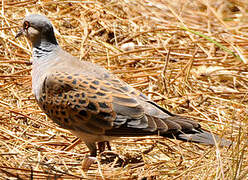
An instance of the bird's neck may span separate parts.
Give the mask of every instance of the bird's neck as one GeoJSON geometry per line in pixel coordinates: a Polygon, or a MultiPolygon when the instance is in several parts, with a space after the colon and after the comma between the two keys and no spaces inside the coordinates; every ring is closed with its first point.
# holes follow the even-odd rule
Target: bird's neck
{"type": "Polygon", "coordinates": [[[33,57],[36,58],[40,58],[48,55],[52,53],[54,50],[55,49],[59,46],[57,43],[51,42],[44,40],[40,40],[42,41],[37,42],[34,44],[33,45],[33,57]]]}

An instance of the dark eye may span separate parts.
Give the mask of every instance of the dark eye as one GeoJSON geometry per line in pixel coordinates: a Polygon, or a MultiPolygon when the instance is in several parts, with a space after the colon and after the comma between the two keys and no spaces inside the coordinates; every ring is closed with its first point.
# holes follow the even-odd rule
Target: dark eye
{"type": "Polygon", "coordinates": [[[29,28],[30,27],[30,23],[27,21],[25,21],[23,25],[23,29],[25,29],[25,30],[29,28]]]}

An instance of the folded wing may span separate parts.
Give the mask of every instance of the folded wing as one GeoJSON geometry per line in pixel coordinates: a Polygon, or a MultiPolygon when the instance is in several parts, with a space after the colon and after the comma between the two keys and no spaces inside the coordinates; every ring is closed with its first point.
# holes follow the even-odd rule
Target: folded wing
{"type": "Polygon", "coordinates": [[[209,133],[201,129],[199,124],[192,120],[185,117],[177,116],[169,112],[148,99],[148,98],[123,82],[111,76],[103,78],[94,78],[90,77],[86,74],[77,74],[62,72],[54,72],[46,77],[42,89],[43,93],[39,102],[40,107],[47,113],[49,117],[62,127],[71,130],[76,130],[95,135],[122,136],[138,136],[151,135],[155,134],[167,137],[180,139],[186,141],[190,141],[207,144],[215,144],[214,138],[219,139],[217,136],[213,136],[209,133]]]}

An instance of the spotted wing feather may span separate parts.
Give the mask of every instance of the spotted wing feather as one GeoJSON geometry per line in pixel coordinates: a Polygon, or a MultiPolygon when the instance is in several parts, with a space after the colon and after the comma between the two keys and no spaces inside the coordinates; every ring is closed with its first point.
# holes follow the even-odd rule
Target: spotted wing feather
{"type": "MultiPolygon", "coordinates": [[[[43,85],[41,98],[38,101],[38,103],[45,113],[54,121],[62,127],[71,130],[78,130],[93,134],[104,134],[106,130],[109,130],[119,125],[126,123],[127,119],[137,119],[136,124],[144,123],[139,121],[143,118],[144,111],[140,104],[126,92],[116,87],[113,82],[107,80],[103,80],[95,78],[93,79],[83,74],[71,74],[63,72],[55,72],[46,77],[43,85]]],[[[135,124],[133,121],[129,125],[135,124]]]]}

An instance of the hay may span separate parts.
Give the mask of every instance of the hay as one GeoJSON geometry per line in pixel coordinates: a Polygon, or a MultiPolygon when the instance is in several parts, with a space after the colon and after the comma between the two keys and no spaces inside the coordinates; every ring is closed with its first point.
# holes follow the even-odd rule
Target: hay
{"type": "Polygon", "coordinates": [[[244,0],[207,0],[143,1],[139,0],[87,1],[71,0],[65,1],[10,1],[1,1],[1,16],[0,97],[0,178],[15,177],[22,179],[78,179],[86,176],[91,179],[242,179],[246,179],[248,170],[247,139],[247,111],[248,69],[247,63],[248,53],[248,25],[248,3],[244,0]],[[38,13],[45,14],[53,23],[56,29],[56,35],[62,48],[79,58],[101,64],[125,81],[146,94],[152,99],[172,112],[189,116],[200,122],[204,128],[238,143],[230,148],[217,148],[155,137],[135,138],[123,138],[116,140],[112,143],[113,150],[123,159],[125,166],[117,167],[117,160],[110,163],[103,163],[99,166],[93,165],[86,174],[82,172],[81,161],[88,152],[86,146],[65,130],[61,129],[45,116],[37,106],[31,91],[30,63],[31,53],[31,46],[25,38],[14,39],[22,18],[28,13],[38,13]]]}

